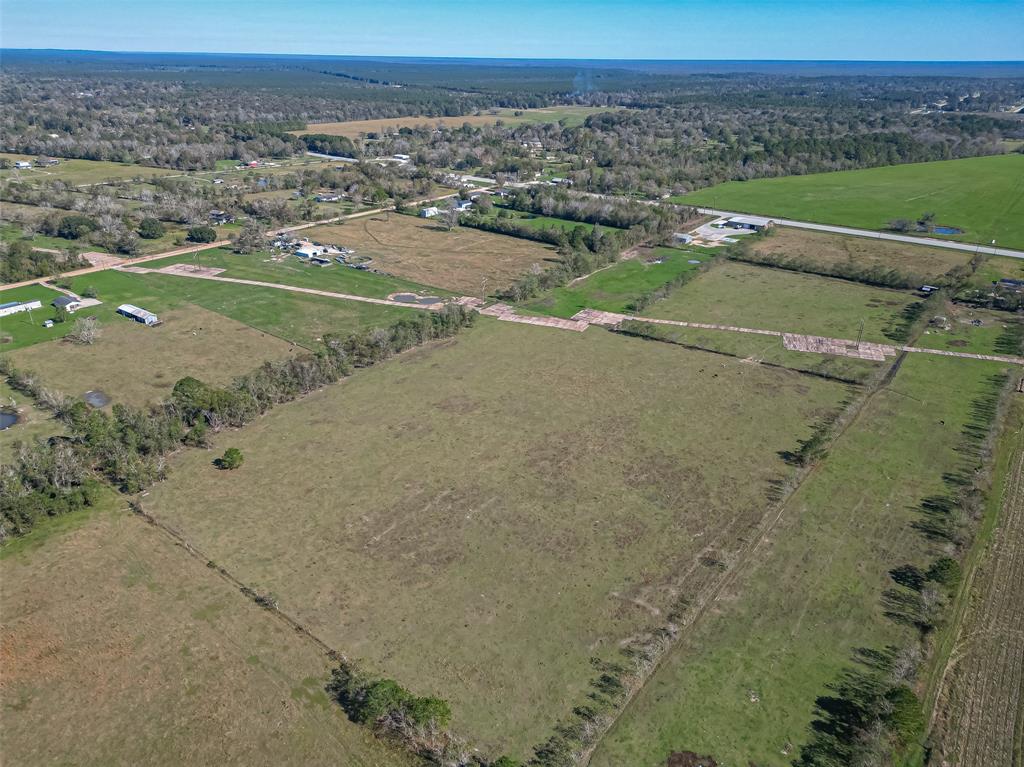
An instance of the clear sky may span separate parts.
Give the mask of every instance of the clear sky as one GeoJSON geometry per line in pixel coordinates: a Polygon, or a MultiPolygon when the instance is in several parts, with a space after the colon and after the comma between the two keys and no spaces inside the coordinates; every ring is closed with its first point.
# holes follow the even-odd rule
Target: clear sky
{"type": "Polygon", "coordinates": [[[49,0],[0,0],[0,46],[14,48],[55,48],[131,51],[179,51],[375,55],[567,58],[888,60],[1024,60],[1024,0],[49,0]]]}

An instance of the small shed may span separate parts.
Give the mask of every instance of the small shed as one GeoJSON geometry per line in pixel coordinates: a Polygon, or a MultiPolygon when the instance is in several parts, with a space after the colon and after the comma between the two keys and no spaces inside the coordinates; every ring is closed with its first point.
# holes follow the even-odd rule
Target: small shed
{"type": "Polygon", "coordinates": [[[426,207],[421,209],[419,213],[419,217],[426,218],[434,217],[438,215],[440,211],[435,205],[430,207],[426,207]]]}

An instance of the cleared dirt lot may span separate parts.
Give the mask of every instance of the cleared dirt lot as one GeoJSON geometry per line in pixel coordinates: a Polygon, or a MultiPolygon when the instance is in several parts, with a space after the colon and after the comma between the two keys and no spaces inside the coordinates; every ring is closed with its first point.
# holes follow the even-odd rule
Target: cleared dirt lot
{"type": "Polygon", "coordinates": [[[389,214],[357,219],[344,224],[315,227],[304,231],[302,235],[316,242],[332,243],[353,248],[358,254],[373,257],[374,268],[420,283],[472,295],[480,295],[482,280],[487,279],[487,292],[503,287],[521,276],[534,264],[545,265],[545,261],[556,257],[554,248],[527,240],[461,227],[447,233],[438,221],[397,214],[389,214]]]}
{"type": "Polygon", "coordinates": [[[791,472],[777,452],[794,448],[847,394],[846,386],[662,344],[644,343],[596,329],[575,333],[483,320],[456,340],[409,354],[274,412],[240,432],[220,436],[215,449],[237,445],[247,457],[242,471],[218,472],[209,466],[213,452],[189,451],[179,457],[168,481],[153,488],[146,509],[204,548],[209,556],[255,588],[275,593],[283,609],[369,668],[398,680],[418,694],[438,694],[453,702],[456,729],[493,754],[506,750],[524,758],[575,705],[583,704],[595,673],[590,658],[618,659],[618,643],[655,624],[707,586],[763,516],[773,485],[791,472]]]}
{"type": "Polygon", "coordinates": [[[776,256],[807,262],[826,267],[842,266],[848,264],[862,268],[882,267],[910,275],[917,275],[924,279],[934,279],[954,268],[969,261],[971,253],[860,237],[831,234],[785,227],[776,227],[771,236],[756,241],[753,248],[755,254],[776,256]]]}
{"type": "Polygon", "coordinates": [[[106,510],[61,520],[61,531],[41,529],[5,548],[0,563],[3,662],[0,666],[0,720],[5,764],[142,765],[345,765],[387,767],[406,764],[402,756],[384,749],[366,730],[348,722],[322,690],[330,666],[322,653],[256,605],[156,529],[126,512],[106,510]]]}
{"type": "Polygon", "coordinates": [[[38,344],[10,353],[16,366],[39,373],[48,386],[76,397],[89,390],[102,390],[115,401],[139,406],[167,396],[176,381],[189,374],[210,383],[225,384],[235,377],[256,367],[263,361],[283,358],[297,350],[287,342],[196,305],[160,313],[163,325],[148,327],[117,316],[102,321],[102,335],[93,345],[80,345],[61,340],[38,344]]]}

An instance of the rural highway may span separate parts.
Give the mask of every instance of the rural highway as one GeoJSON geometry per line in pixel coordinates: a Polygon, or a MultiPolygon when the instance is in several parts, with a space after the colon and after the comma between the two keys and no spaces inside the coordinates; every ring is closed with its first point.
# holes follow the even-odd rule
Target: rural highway
{"type": "Polygon", "coordinates": [[[988,245],[972,244],[932,238],[877,231],[791,220],[755,214],[721,210],[710,208],[696,208],[700,213],[724,217],[755,215],[765,218],[770,218],[777,225],[840,234],[873,238],[919,245],[924,245],[963,251],[973,253],[979,253],[1024,259],[1024,251],[995,247],[988,245]]]}

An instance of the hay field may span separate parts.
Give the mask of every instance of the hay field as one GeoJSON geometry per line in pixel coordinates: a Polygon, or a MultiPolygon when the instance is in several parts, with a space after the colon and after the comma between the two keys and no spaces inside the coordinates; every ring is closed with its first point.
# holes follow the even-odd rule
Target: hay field
{"type": "Polygon", "coordinates": [[[519,278],[535,264],[546,266],[545,261],[556,259],[555,248],[536,242],[464,227],[448,232],[435,220],[403,215],[389,214],[353,220],[341,225],[326,225],[304,230],[303,235],[314,241],[337,244],[353,248],[357,254],[369,256],[374,259],[373,267],[405,279],[469,295],[480,295],[482,282],[486,278],[487,292],[503,287],[519,278]]]}
{"type": "Polygon", "coordinates": [[[942,551],[939,543],[929,543],[910,525],[923,518],[918,507],[924,497],[944,492],[943,473],[960,471],[964,461],[958,449],[965,426],[972,423],[972,400],[986,389],[988,377],[1002,368],[994,364],[910,354],[891,383],[874,396],[832,448],[829,455],[791,497],[773,534],[709,613],[685,631],[679,643],[595,751],[593,766],[663,767],[670,752],[685,749],[711,755],[721,763],[789,767],[808,738],[816,698],[852,664],[854,647],[882,649],[891,644],[903,647],[914,640],[917,630],[886,618],[882,595],[892,585],[888,570],[907,561],[922,567],[942,551]]]}
{"type": "Polygon", "coordinates": [[[397,132],[401,128],[434,128],[440,125],[447,128],[458,128],[467,123],[475,127],[495,124],[500,120],[509,126],[527,123],[552,123],[564,120],[569,127],[579,126],[590,115],[613,110],[604,107],[559,106],[524,110],[501,109],[491,113],[450,117],[406,117],[309,124],[304,131],[291,131],[297,135],[320,134],[344,136],[357,139],[361,134],[397,132]]]}
{"type": "Polygon", "coordinates": [[[804,261],[826,268],[848,265],[864,268],[880,267],[933,280],[957,266],[964,265],[971,259],[971,253],[869,238],[841,235],[777,226],[770,236],[756,239],[753,246],[754,253],[804,261]]]}
{"type": "Polygon", "coordinates": [[[322,651],[250,601],[234,587],[142,519],[118,510],[120,499],[107,498],[105,510],[74,514],[43,526],[0,550],[3,656],[0,668],[0,716],[5,764],[150,765],[213,764],[242,767],[253,764],[394,767],[408,764],[401,755],[385,748],[364,729],[348,722],[322,689],[330,666],[322,651]]]}
{"type": "Polygon", "coordinates": [[[16,366],[39,373],[47,385],[79,398],[86,390],[101,389],[116,402],[141,406],[168,396],[175,382],[185,376],[193,376],[212,384],[227,384],[236,376],[253,369],[264,361],[282,359],[297,351],[288,342],[198,306],[192,305],[161,313],[162,325],[150,327],[116,316],[102,323],[102,335],[93,345],[81,345],[62,340],[39,344],[13,352],[11,356],[16,366]]]}
{"type": "MultiPolygon", "coordinates": [[[[166,168],[150,167],[129,163],[124,163],[78,159],[63,159],[58,165],[45,168],[33,168],[29,170],[0,169],[0,181],[17,180],[21,181],[60,180],[70,184],[79,185],[134,178],[149,179],[160,176],[173,175],[185,175],[180,171],[166,168]]],[[[36,156],[7,153],[0,153],[0,159],[7,159],[13,167],[14,161],[23,160],[34,161],[36,156]]]]}
{"type": "Polygon", "coordinates": [[[435,693],[453,701],[456,729],[496,753],[507,749],[524,758],[585,695],[594,673],[590,657],[616,658],[618,642],[664,619],[664,615],[707,585],[763,514],[771,486],[791,471],[777,455],[808,436],[814,423],[838,407],[848,389],[834,383],[660,344],[644,343],[595,329],[580,334],[486,320],[456,340],[414,352],[267,415],[242,431],[218,436],[214,450],[237,445],[247,458],[237,473],[212,470],[210,451],[186,451],[175,460],[170,480],[152,488],[146,510],[182,532],[237,577],[278,597],[281,607],[369,668],[397,679],[418,694],[435,693]]]}
{"type": "Polygon", "coordinates": [[[902,312],[917,300],[909,293],[861,285],[846,281],[727,261],[718,264],[667,297],[644,310],[642,314],[650,317],[732,325],[763,329],[854,339],[860,335],[863,320],[863,340],[887,343],[892,341],[886,334],[899,324],[902,312]]]}

